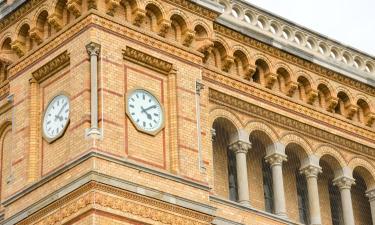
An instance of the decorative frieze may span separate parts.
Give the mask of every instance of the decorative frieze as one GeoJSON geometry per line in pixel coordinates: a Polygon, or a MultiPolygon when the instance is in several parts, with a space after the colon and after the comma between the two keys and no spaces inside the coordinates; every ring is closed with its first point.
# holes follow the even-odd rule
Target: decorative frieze
{"type": "Polygon", "coordinates": [[[123,58],[142,65],[154,70],[165,73],[169,73],[171,71],[172,67],[172,63],[167,62],[163,60],[150,55],[141,51],[135,49],[131,47],[127,46],[125,50],[123,50],[123,58]]]}
{"type": "Polygon", "coordinates": [[[57,56],[47,63],[32,73],[32,75],[35,79],[36,81],[41,82],[54,74],[60,70],[70,64],[70,56],[68,52],[64,50],[64,52],[57,56]]]}

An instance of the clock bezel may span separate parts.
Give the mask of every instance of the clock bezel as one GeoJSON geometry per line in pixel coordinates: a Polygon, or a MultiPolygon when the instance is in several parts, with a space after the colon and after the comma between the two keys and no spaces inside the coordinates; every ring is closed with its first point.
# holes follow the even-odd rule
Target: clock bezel
{"type": "Polygon", "coordinates": [[[71,95],[64,91],[61,91],[56,94],[50,99],[46,105],[45,109],[43,110],[42,125],[41,129],[43,138],[46,142],[50,144],[62,137],[65,133],[70,123],[71,109],[71,103],[70,99],[71,95]],[[65,96],[67,98],[70,110],[69,114],[68,119],[64,127],[60,133],[59,131],[59,134],[53,138],[50,138],[45,134],[44,129],[44,120],[48,107],[56,97],[61,96],[61,95],[65,96]]]}
{"type": "Polygon", "coordinates": [[[165,128],[165,110],[163,105],[158,97],[151,91],[141,87],[136,87],[129,90],[125,93],[125,112],[129,119],[137,130],[143,133],[148,134],[152,136],[156,136],[161,130],[165,128]],[[154,97],[160,106],[162,113],[162,120],[160,125],[159,128],[154,131],[148,131],[139,126],[138,125],[132,118],[129,111],[128,106],[128,97],[138,90],[144,91],[148,93],[154,97]]]}

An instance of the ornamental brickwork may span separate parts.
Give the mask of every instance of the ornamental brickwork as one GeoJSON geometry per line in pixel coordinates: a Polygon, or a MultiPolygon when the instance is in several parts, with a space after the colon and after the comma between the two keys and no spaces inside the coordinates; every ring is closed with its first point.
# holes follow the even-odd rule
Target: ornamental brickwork
{"type": "MultiPolygon", "coordinates": [[[[375,96],[374,57],[346,46],[243,2],[204,0],[8,0],[0,5],[0,207],[0,224],[195,224],[238,225],[271,224],[356,225],[375,224],[375,123],[375,96]],[[162,126],[155,132],[146,129],[147,124],[132,120],[126,107],[132,107],[127,94],[134,89],[146,90],[161,106],[162,126]],[[50,116],[54,122],[62,121],[62,110],[69,110],[66,127],[52,141],[44,137],[45,117],[50,116]],[[46,109],[58,94],[69,98],[69,107],[59,109],[56,115],[46,109]]],[[[139,114],[151,121],[156,106],[143,106],[139,114]]]]}

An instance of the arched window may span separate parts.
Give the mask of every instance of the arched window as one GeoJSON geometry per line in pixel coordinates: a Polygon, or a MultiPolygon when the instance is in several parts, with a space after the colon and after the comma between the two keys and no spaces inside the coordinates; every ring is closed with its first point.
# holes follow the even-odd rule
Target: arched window
{"type": "Polygon", "coordinates": [[[328,189],[329,189],[329,193],[330,203],[331,213],[332,225],[344,225],[343,220],[342,213],[342,209],[341,198],[340,193],[338,187],[334,186],[332,182],[329,182],[328,189]]]}
{"type": "Polygon", "coordinates": [[[299,170],[296,170],[295,177],[296,175],[296,183],[297,191],[298,205],[299,217],[299,221],[304,224],[310,224],[309,221],[308,194],[307,186],[305,177],[303,176],[305,175],[300,174],[299,170]]]}
{"type": "Polygon", "coordinates": [[[272,182],[272,173],[269,164],[264,161],[262,161],[262,165],[263,181],[264,198],[265,206],[265,211],[272,213],[274,212],[274,206],[272,182]]]}

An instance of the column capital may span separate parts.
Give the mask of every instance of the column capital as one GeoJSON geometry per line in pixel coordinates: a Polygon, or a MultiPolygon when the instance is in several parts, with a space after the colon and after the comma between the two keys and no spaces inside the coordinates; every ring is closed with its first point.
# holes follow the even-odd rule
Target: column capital
{"type": "Polygon", "coordinates": [[[305,178],[309,178],[313,177],[317,178],[318,174],[322,172],[322,168],[320,166],[312,165],[308,165],[300,169],[300,173],[305,175],[307,177],[305,178]]]}
{"type": "Polygon", "coordinates": [[[375,187],[374,189],[368,190],[367,190],[365,194],[366,196],[367,197],[368,197],[370,202],[374,201],[375,199],[375,187]]]}
{"type": "Polygon", "coordinates": [[[282,165],[283,160],[284,161],[287,161],[287,155],[280,153],[275,152],[275,153],[268,155],[265,157],[265,161],[270,164],[271,167],[277,165],[282,165]]]}
{"type": "Polygon", "coordinates": [[[197,80],[196,83],[196,94],[199,95],[200,95],[201,92],[204,88],[204,84],[200,81],[197,80]]]}
{"type": "Polygon", "coordinates": [[[238,153],[245,153],[245,154],[247,153],[250,148],[251,150],[251,144],[250,142],[240,141],[242,140],[238,140],[229,145],[229,150],[233,151],[237,154],[238,153]]]}
{"type": "Polygon", "coordinates": [[[87,52],[89,55],[90,56],[96,55],[97,56],[99,55],[101,46],[98,44],[94,42],[92,42],[88,44],[87,43],[86,48],[87,52]]]}
{"type": "Polygon", "coordinates": [[[339,188],[341,190],[346,189],[350,189],[353,184],[355,184],[355,179],[351,177],[346,176],[342,176],[337,178],[336,177],[333,181],[333,184],[339,188]]]}

